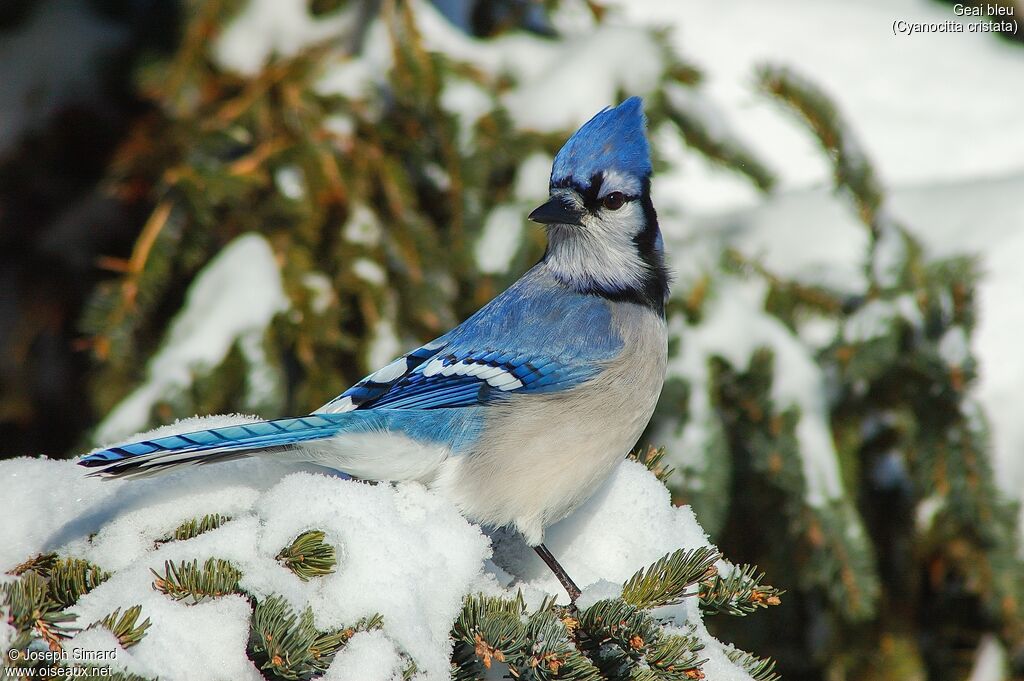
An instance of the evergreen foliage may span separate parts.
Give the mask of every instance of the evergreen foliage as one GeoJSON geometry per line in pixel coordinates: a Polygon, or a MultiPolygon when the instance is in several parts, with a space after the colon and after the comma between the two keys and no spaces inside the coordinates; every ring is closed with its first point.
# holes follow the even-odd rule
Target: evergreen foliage
{"type": "Polygon", "coordinates": [[[254,660],[260,663],[260,669],[267,670],[274,676],[285,679],[305,679],[325,671],[333,659],[335,654],[357,632],[379,628],[383,621],[378,615],[343,630],[325,633],[314,628],[312,611],[308,608],[297,616],[282,597],[274,596],[257,603],[254,610],[251,633],[250,652],[254,660]]]}
{"type": "MultiPolygon", "coordinates": [[[[467,598],[454,628],[453,679],[478,679],[498,663],[506,666],[514,679],[570,679],[584,681],[617,681],[621,680],[668,681],[703,678],[703,644],[691,631],[668,629],[653,610],[679,604],[699,593],[692,587],[709,578],[720,555],[713,548],[674,551],[634,574],[623,586],[622,597],[600,600],[581,611],[546,601],[535,611],[530,613],[520,593],[514,600],[480,594],[467,598]]],[[[749,582],[724,579],[711,596],[729,603],[749,602],[752,589],[749,582]],[[725,593],[732,586],[736,592],[725,593]]],[[[710,611],[743,614],[754,609],[716,607],[700,592],[700,606],[710,611]]],[[[751,656],[740,661],[744,668],[767,668],[768,663],[751,656]]],[[[777,592],[770,587],[759,587],[773,596],[763,598],[764,606],[779,604],[777,592]]],[[[741,570],[744,575],[752,574],[755,570],[741,570]]]]}
{"type": "Polygon", "coordinates": [[[325,533],[318,530],[302,533],[277,555],[278,560],[304,581],[308,581],[311,577],[329,574],[334,571],[337,562],[335,548],[324,541],[325,533]]]}
{"type": "MultiPolygon", "coordinates": [[[[978,369],[969,344],[976,320],[977,265],[966,257],[931,261],[888,207],[884,183],[830,96],[791,70],[768,65],[757,75],[761,91],[803,121],[831,163],[836,191],[848,201],[869,235],[864,290],[853,294],[779,275],[757,260],[726,249],[712,268],[682,277],[667,308],[676,323],[670,351],[678,359],[728,282],[759,282],[767,288],[763,309],[824,377],[823,411],[843,483],[836,495],[816,501],[805,463],[824,454],[807,450],[800,437],[801,408],[779,400],[775,388],[788,369],[778,348],[767,344],[742,363],[711,355],[706,383],[675,373],[666,383],[653,432],[668,449],[642,449],[634,456],[669,484],[676,501],[689,504],[724,554],[766,567],[776,590],[752,564],[717,568],[718,552],[675,552],[631,577],[621,595],[575,613],[548,603],[530,613],[521,598],[469,597],[454,628],[453,676],[477,680],[503,664],[516,679],[697,678],[703,660],[691,637],[663,627],[652,607],[684,607],[693,596],[703,612],[741,615],[775,603],[785,587],[787,606],[755,618],[708,618],[719,637],[779,658],[782,667],[815,678],[868,679],[878,669],[926,669],[931,680],[962,679],[981,633],[995,633],[1007,648],[1024,645],[1023,580],[1015,511],[994,489],[985,419],[971,393],[978,369]],[[836,333],[823,347],[810,347],[799,335],[809,321],[828,322],[836,333]],[[705,434],[685,451],[667,441],[692,426],[705,434]]],[[[483,268],[475,254],[489,217],[505,205],[521,209],[515,181],[532,154],[553,154],[571,131],[539,133],[519,130],[500,101],[515,79],[429,45],[418,32],[413,2],[367,3],[350,37],[273,58],[257,75],[241,76],[218,65],[210,38],[225,29],[245,2],[185,2],[181,38],[168,55],[150,57],[136,69],[137,89],[148,105],[112,156],[102,183],[106,198],[141,216],[132,248],[100,259],[109,278],[89,293],[80,325],[92,364],[87,391],[92,412],[105,415],[147,379],[145,366],[164,345],[171,322],[183,310],[189,284],[236,235],[264,235],[275,251],[289,305],[254,342],[237,340],[214,366],[189,366],[192,381],[159,395],[140,429],[198,413],[300,414],[324,403],[377,365],[378,356],[433,338],[482,305],[541,254],[541,237],[529,232],[514,245],[504,268],[483,268]],[[364,95],[325,94],[316,87],[326,68],[361,54],[371,21],[382,20],[393,67],[364,95]],[[444,105],[445,88],[454,83],[477,86],[492,107],[468,125],[444,105]]],[[[239,592],[254,604],[252,653],[268,674],[301,679],[317,673],[348,639],[314,630],[307,610],[297,615],[274,595],[258,602],[238,589],[241,573],[226,560],[167,562],[153,586],[186,603],[239,592]]],[[[651,131],[678,135],[694,154],[733,171],[763,193],[774,190],[776,159],[761,159],[720,123],[703,90],[699,68],[670,50],[664,33],[649,32],[667,60],[657,80],[645,94],[651,131]]],[[[20,647],[37,641],[56,648],[74,629],[68,607],[106,578],[104,570],[78,559],[43,553],[24,562],[0,591],[20,647]]],[[[309,531],[280,551],[279,560],[305,581],[340,568],[322,532],[309,531]]],[[[125,642],[145,635],[141,613],[130,607],[103,620],[125,642]]],[[[186,522],[162,541],[186,541],[229,520],[215,514],[186,522]]],[[[735,649],[728,655],[759,681],[776,680],[773,663],[735,649]]],[[[522,27],[497,21],[477,37],[481,44],[522,27]]],[[[350,4],[316,1],[310,11],[329,14],[350,4]]],[[[606,15],[599,3],[587,3],[599,23],[606,15]]],[[[5,406],[28,399],[12,393],[5,406]]]]}
{"type": "Polygon", "coordinates": [[[174,530],[169,536],[164,538],[161,542],[178,541],[184,541],[219,527],[224,523],[230,520],[230,517],[219,514],[209,514],[197,519],[193,518],[183,523],[174,530]]]}
{"type": "Polygon", "coordinates": [[[53,599],[63,607],[67,607],[76,602],[80,596],[90,591],[104,581],[109,578],[109,574],[97,566],[92,564],[87,561],[75,558],[64,558],[56,561],[50,569],[49,574],[49,588],[53,599]]]}
{"type": "MultiPolygon", "coordinates": [[[[744,614],[758,607],[737,605],[757,601],[759,606],[778,604],[777,591],[760,583],[760,576],[753,567],[735,568],[736,579],[718,579],[715,565],[721,555],[712,548],[675,551],[639,570],[622,586],[622,597],[599,600],[580,611],[574,606],[559,606],[549,597],[531,612],[520,593],[514,599],[478,594],[467,597],[451,631],[453,679],[484,678],[492,670],[506,669],[513,678],[537,681],[680,681],[703,678],[704,645],[691,629],[674,628],[657,609],[678,606],[694,596],[705,611],[744,614]],[[770,597],[751,596],[755,590],[770,597]]],[[[242,572],[225,559],[209,558],[201,567],[198,561],[165,562],[163,574],[154,571],[154,589],[189,605],[234,593],[246,598],[252,607],[248,655],[269,678],[308,679],[325,672],[336,655],[356,633],[381,628],[385,620],[377,614],[335,631],[316,629],[310,607],[297,614],[281,595],[255,598],[240,587],[242,572]]],[[[44,574],[24,566],[90,565],[81,559],[38,556],[22,563],[18,580],[2,586],[3,606],[20,635],[13,646],[24,650],[37,638],[55,648],[76,630],[67,627],[76,617],[64,611],[44,574]]],[[[135,645],[146,635],[151,620],[140,620],[142,608],[137,605],[124,609],[118,608],[92,625],[108,628],[125,648],[135,645]]],[[[735,658],[745,668],[761,674],[757,681],[772,681],[770,662],[749,655],[735,658]]],[[[323,547],[323,532],[315,530],[303,533],[286,549],[323,547]]],[[[208,516],[182,524],[185,529],[201,527],[208,516]]],[[[409,659],[404,678],[411,678],[417,668],[409,659]]],[[[330,571],[308,572],[305,579],[319,579],[330,571]]]]}
{"type": "Polygon", "coordinates": [[[213,558],[209,558],[200,569],[198,560],[174,562],[165,560],[163,575],[151,569],[156,578],[153,583],[153,588],[176,600],[191,599],[191,603],[198,603],[207,598],[214,598],[238,592],[238,586],[242,573],[228,561],[213,558]]]}
{"type": "Polygon", "coordinates": [[[681,549],[664,557],[650,566],[635,573],[624,585],[622,596],[623,600],[637,608],[646,609],[676,604],[688,596],[696,596],[696,592],[686,592],[687,588],[700,582],[715,572],[714,564],[722,556],[713,548],[701,548],[693,550],[681,549]]]}
{"type": "Polygon", "coordinates": [[[30,571],[20,576],[18,580],[0,585],[0,594],[3,608],[7,615],[7,620],[15,629],[17,634],[12,647],[26,647],[32,639],[37,637],[43,641],[51,651],[61,650],[61,640],[68,638],[73,632],[71,624],[77,618],[72,614],[62,612],[62,607],[53,598],[44,575],[30,571]]]}
{"type": "Polygon", "coordinates": [[[774,671],[776,665],[775,660],[759,658],[748,652],[733,649],[727,653],[730,660],[744,668],[752,677],[756,681],[780,681],[781,677],[774,671]]]}
{"type": "Polygon", "coordinates": [[[664,483],[669,479],[675,469],[668,465],[665,459],[667,452],[664,447],[658,448],[649,446],[645,449],[639,449],[630,453],[628,458],[643,464],[656,476],[658,480],[664,483]]]}
{"type": "Polygon", "coordinates": [[[729,575],[724,577],[716,570],[710,579],[702,581],[700,592],[700,606],[705,613],[712,614],[721,612],[732,615],[745,615],[753,612],[757,609],[780,604],[780,597],[784,592],[772,586],[762,584],[765,574],[752,565],[732,567],[729,575]]]}
{"type": "Polygon", "coordinates": [[[126,649],[138,643],[144,636],[151,623],[148,618],[141,622],[137,622],[143,610],[139,604],[126,609],[122,615],[120,607],[116,609],[111,613],[91,626],[102,626],[113,633],[122,647],[126,649]]]}

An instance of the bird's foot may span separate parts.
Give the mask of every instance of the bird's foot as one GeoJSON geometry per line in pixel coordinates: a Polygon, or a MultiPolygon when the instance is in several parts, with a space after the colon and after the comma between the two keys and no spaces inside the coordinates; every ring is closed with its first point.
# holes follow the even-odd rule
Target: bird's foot
{"type": "Polygon", "coordinates": [[[581,596],[581,591],[569,576],[565,570],[547,548],[544,544],[533,547],[535,551],[552,571],[568,594],[570,599],[570,606],[575,607],[575,602],[581,596]]]}

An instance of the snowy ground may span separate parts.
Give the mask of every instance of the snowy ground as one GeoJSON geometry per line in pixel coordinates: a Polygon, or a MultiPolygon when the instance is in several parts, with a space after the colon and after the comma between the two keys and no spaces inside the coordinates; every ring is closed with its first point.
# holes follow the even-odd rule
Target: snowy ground
{"type": "Polygon", "coordinates": [[[761,0],[680,1],[634,0],[621,4],[629,21],[672,26],[675,46],[703,69],[707,77],[704,89],[722,111],[729,126],[768,161],[781,179],[780,196],[765,202],[744,181],[709,166],[691,154],[680,159],[677,171],[655,183],[657,206],[670,217],[664,227],[680,239],[728,224],[744,228],[731,238],[750,254],[762,255],[770,268],[809,279],[854,275],[863,250],[863,230],[855,225],[849,210],[828,191],[830,169],[809,133],[778,106],[754,92],[753,71],[760,62],[789,64],[823,87],[837,101],[891,191],[895,212],[934,255],[978,253],[986,276],[979,287],[980,321],[972,343],[981,365],[977,393],[992,421],[998,482],[1008,494],[1024,499],[1024,423],[1020,418],[1019,386],[1024,377],[1024,363],[1017,340],[1024,329],[1024,267],[1024,89],[1013,85],[1024,82],[1024,49],[981,33],[892,35],[893,20],[940,22],[956,18],[950,9],[926,0],[761,0]]]}
{"type": "MultiPolygon", "coordinates": [[[[449,502],[418,484],[370,485],[255,459],[187,470],[154,479],[126,482],[91,479],[73,462],[23,458],[0,462],[0,479],[6,480],[5,521],[0,527],[0,574],[34,554],[49,550],[88,559],[112,573],[111,578],[81,598],[72,609],[83,626],[116,609],[138,604],[153,624],[140,644],[124,651],[110,633],[100,629],[85,630],[64,647],[117,651],[116,667],[169,680],[260,679],[259,673],[245,653],[251,607],[237,594],[188,605],[153,590],[151,569],[162,570],[165,561],[227,559],[243,572],[241,587],[258,598],[280,593],[297,611],[311,606],[319,629],[342,628],[376,612],[385,617],[382,632],[359,633],[339,654],[324,678],[340,681],[385,681],[399,677],[407,656],[416,662],[419,681],[447,680],[451,645],[448,635],[465,595],[481,591],[513,597],[518,589],[534,609],[548,593],[567,598],[552,574],[519,539],[497,535],[492,561],[492,544],[480,528],[464,520],[449,502]],[[321,529],[339,554],[336,572],[304,582],[275,560],[276,553],[302,532],[321,529]],[[184,521],[216,512],[232,519],[217,529],[190,540],[155,544],[184,521]]],[[[546,543],[584,589],[583,605],[620,594],[621,584],[637,570],[678,548],[708,546],[706,537],[689,508],[672,506],[667,489],[641,464],[626,461],[581,509],[549,530],[546,543]]],[[[694,601],[662,613],[679,625],[691,623],[706,642],[704,671],[710,681],[749,681],[750,677],[728,661],[721,645],[706,632],[694,601]]],[[[162,435],[247,421],[243,416],[190,419],[158,430],[162,435]]],[[[13,630],[0,618],[0,654],[5,654],[13,630]]]]}

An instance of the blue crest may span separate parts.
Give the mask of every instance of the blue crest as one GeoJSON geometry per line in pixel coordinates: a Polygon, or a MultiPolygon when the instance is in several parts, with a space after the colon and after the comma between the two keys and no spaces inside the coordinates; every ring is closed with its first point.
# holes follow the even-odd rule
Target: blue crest
{"type": "Polygon", "coordinates": [[[648,144],[645,134],[645,119],[642,100],[634,95],[616,107],[604,109],[585,124],[568,140],[556,156],[552,168],[551,181],[552,185],[571,181],[584,187],[589,187],[592,176],[600,172],[612,171],[640,180],[650,175],[652,171],[648,144]]]}

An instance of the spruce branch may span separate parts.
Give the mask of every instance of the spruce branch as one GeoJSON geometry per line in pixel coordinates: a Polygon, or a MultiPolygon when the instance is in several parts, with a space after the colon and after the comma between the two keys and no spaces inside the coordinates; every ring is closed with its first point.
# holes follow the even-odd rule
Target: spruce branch
{"type": "Polygon", "coordinates": [[[877,211],[884,201],[884,194],[881,183],[847,123],[832,100],[816,85],[789,68],[775,65],[764,65],[758,69],[757,77],[761,88],[788,106],[792,111],[806,122],[833,163],[834,180],[836,188],[845,188],[856,202],[861,219],[868,225],[874,224],[877,211]]]}
{"type": "Polygon", "coordinates": [[[578,636],[581,648],[608,679],[642,679],[646,681],[680,681],[703,678],[701,667],[706,660],[700,658],[699,652],[704,646],[692,632],[685,635],[666,634],[660,623],[648,613],[620,599],[607,599],[596,603],[580,615],[578,636]]]}
{"type": "Polygon", "coordinates": [[[127,648],[135,645],[142,640],[151,624],[148,617],[139,624],[138,619],[142,610],[141,605],[134,605],[121,613],[120,607],[92,625],[88,628],[101,627],[105,628],[115,635],[122,647],[127,648]]]}
{"type": "Polygon", "coordinates": [[[320,632],[314,626],[312,609],[307,608],[298,616],[283,597],[273,596],[257,603],[251,623],[250,648],[254,657],[263,661],[260,668],[282,679],[306,679],[326,671],[338,650],[346,644],[357,632],[380,628],[384,621],[379,614],[363,619],[351,627],[333,632],[320,632]]]}
{"type": "Polygon", "coordinates": [[[52,551],[51,553],[38,554],[21,563],[7,573],[16,576],[20,576],[26,572],[31,571],[36,572],[45,577],[49,576],[49,572],[58,559],[58,555],[52,551]]]}
{"type": "Polygon", "coordinates": [[[163,575],[152,569],[155,578],[152,587],[176,600],[191,598],[193,603],[198,603],[206,598],[217,597],[232,593],[238,593],[238,585],[242,573],[228,561],[211,558],[200,568],[197,561],[173,563],[165,560],[163,575]]]}
{"type": "Polygon", "coordinates": [[[63,606],[53,599],[46,579],[41,575],[33,571],[27,571],[17,581],[0,585],[0,606],[8,612],[7,619],[19,634],[15,640],[15,648],[28,644],[32,636],[37,636],[45,641],[52,652],[61,650],[61,641],[74,633],[74,628],[68,625],[77,618],[74,614],[61,612],[63,606]]]}
{"type": "Polygon", "coordinates": [[[521,655],[527,646],[526,630],[523,621],[526,609],[521,593],[514,600],[477,594],[466,597],[462,610],[453,627],[452,635],[457,643],[452,656],[464,661],[466,669],[477,669],[480,674],[479,666],[490,669],[494,661],[505,662],[521,655]]]}
{"type": "Polygon", "coordinates": [[[62,608],[71,606],[84,594],[88,592],[109,578],[110,574],[88,561],[76,558],[61,558],[54,563],[50,569],[49,578],[49,590],[53,598],[62,608]]]}
{"type": "Polygon", "coordinates": [[[780,596],[785,592],[770,585],[761,584],[765,574],[753,565],[746,564],[734,568],[730,576],[724,577],[717,571],[707,579],[701,582],[700,591],[700,607],[705,614],[716,614],[722,612],[732,615],[746,615],[758,609],[781,604],[780,596]]]}
{"type": "Polygon", "coordinates": [[[667,116],[677,127],[687,145],[698,151],[714,163],[745,176],[762,192],[771,192],[777,181],[775,175],[756,154],[723,126],[723,113],[710,106],[706,95],[699,94],[694,88],[674,86],[666,89],[665,103],[667,116]]]}
{"type": "Polygon", "coordinates": [[[538,681],[559,680],[586,681],[604,681],[600,671],[590,660],[579,651],[573,639],[573,629],[554,609],[542,607],[532,615],[527,622],[525,635],[530,644],[529,648],[525,650],[523,659],[513,661],[516,677],[522,679],[534,679],[538,681]]]}
{"type": "Polygon", "coordinates": [[[201,518],[194,518],[187,521],[178,526],[171,534],[157,541],[157,543],[166,543],[172,541],[183,541],[188,540],[214,529],[218,528],[231,519],[231,517],[215,513],[205,515],[201,518]]]}
{"type": "Polygon", "coordinates": [[[621,598],[627,603],[637,608],[646,609],[679,603],[688,596],[696,595],[696,592],[687,592],[688,588],[707,578],[711,573],[715,563],[721,556],[716,549],[709,547],[703,547],[695,549],[680,549],[665,556],[649,566],[638,571],[625,583],[621,598]]]}
{"type": "Polygon", "coordinates": [[[638,659],[646,647],[657,638],[660,628],[654,618],[644,611],[620,598],[599,600],[580,614],[579,629],[591,642],[601,646],[608,644],[614,644],[631,657],[638,659]]]}
{"type": "Polygon", "coordinates": [[[277,555],[277,559],[301,579],[307,582],[311,577],[325,575],[333,572],[336,564],[336,552],[334,546],[323,541],[326,533],[317,530],[305,532],[296,537],[289,546],[281,550],[277,555]]]}
{"type": "Polygon", "coordinates": [[[658,448],[650,445],[645,449],[638,449],[629,453],[627,458],[642,464],[652,472],[659,481],[665,483],[675,471],[675,469],[667,465],[664,460],[666,455],[666,450],[664,447],[658,448]]]}
{"type": "Polygon", "coordinates": [[[701,668],[708,659],[699,657],[705,646],[691,630],[688,634],[662,635],[648,650],[644,656],[648,667],[632,675],[630,681],[679,681],[693,679],[701,679],[705,676],[701,668]]]}
{"type": "Polygon", "coordinates": [[[874,168],[853,131],[843,118],[835,103],[815,84],[788,68],[766,64],[759,69],[758,77],[761,88],[784,103],[808,125],[832,161],[835,189],[846,192],[854,202],[860,221],[870,229],[870,256],[867,269],[871,282],[883,289],[896,289],[908,271],[910,257],[921,248],[903,226],[896,222],[885,207],[885,192],[874,168]]]}
{"type": "Polygon", "coordinates": [[[748,652],[734,648],[726,651],[727,657],[735,664],[743,669],[756,681],[781,681],[781,676],[774,671],[776,664],[775,660],[768,658],[760,658],[748,652]]]}

